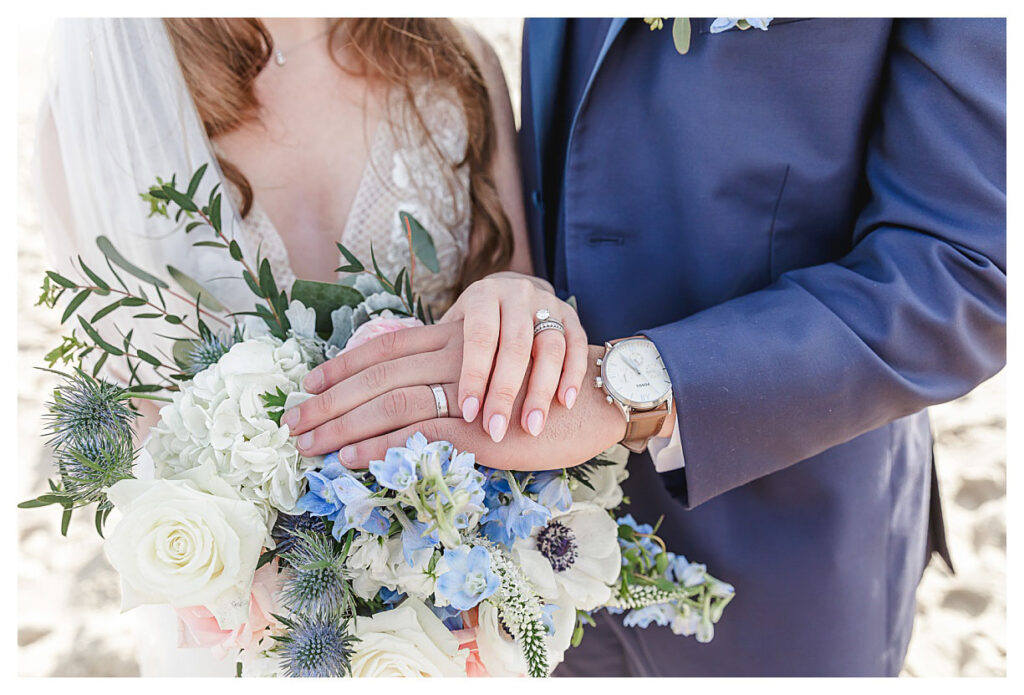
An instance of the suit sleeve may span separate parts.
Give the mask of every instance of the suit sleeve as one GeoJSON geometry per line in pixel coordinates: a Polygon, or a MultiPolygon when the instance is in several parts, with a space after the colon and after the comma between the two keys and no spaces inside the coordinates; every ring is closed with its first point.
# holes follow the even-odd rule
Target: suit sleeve
{"type": "Polygon", "coordinates": [[[1006,37],[1004,20],[897,20],[865,161],[870,197],[855,222],[852,251],[835,262],[789,271],[768,287],[718,305],[674,323],[643,331],[657,345],[672,379],[686,465],[679,495],[690,508],[736,487],[779,470],[927,406],[957,398],[997,372],[1005,362],[1006,292],[1005,164],[1006,156],[1006,37]]]}

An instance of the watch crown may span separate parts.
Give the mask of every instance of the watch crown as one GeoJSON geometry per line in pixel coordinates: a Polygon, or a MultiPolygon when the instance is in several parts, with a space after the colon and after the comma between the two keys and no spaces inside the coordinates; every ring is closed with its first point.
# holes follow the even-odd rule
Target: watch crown
{"type": "Polygon", "coordinates": [[[598,377],[595,377],[594,386],[597,388],[602,388],[603,386],[603,380],[600,376],[596,376],[598,377]]]}
{"type": "Polygon", "coordinates": [[[614,401],[613,400],[612,396],[608,395],[606,397],[607,404],[613,404],[614,401]]]}
{"type": "Polygon", "coordinates": [[[601,358],[597,358],[596,363],[597,366],[602,366],[603,363],[603,359],[601,358]]]}

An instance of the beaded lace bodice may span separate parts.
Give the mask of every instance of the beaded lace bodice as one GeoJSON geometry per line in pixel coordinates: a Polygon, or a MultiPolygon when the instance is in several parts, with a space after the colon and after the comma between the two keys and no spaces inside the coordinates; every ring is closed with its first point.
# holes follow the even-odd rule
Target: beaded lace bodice
{"type": "MultiPolygon", "coordinates": [[[[464,158],[468,138],[465,117],[453,90],[439,90],[436,85],[425,85],[414,91],[416,103],[433,143],[422,128],[405,126],[413,121],[410,105],[396,93],[391,95],[390,119],[379,126],[371,143],[369,157],[339,241],[369,266],[371,247],[382,271],[393,279],[401,268],[409,265],[409,245],[398,214],[401,210],[410,213],[430,232],[436,248],[439,270],[435,275],[418,263],[415,278],[415,289],[437,317],[454,301],[456,287],[468,249],[471,224],[468,164],[456,169],[454,177],[448,172],[464,158]]],[[[257,200],[243,224],[243,233],[254,247],[259,245],[263,257],[268,259],[279,283],[289,288],[296,278],[280,235],[257,200]]],[[[339,266],[346,264],[338,253],[339,266]]]]}

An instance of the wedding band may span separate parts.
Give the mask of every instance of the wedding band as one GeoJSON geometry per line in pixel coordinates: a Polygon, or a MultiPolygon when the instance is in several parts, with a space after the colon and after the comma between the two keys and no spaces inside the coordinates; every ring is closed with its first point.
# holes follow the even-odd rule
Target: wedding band
{"type": "Polygon", "coordinates": [[[437,415],[437,418],[445,418],[449,417],[449,412],[447,396],[441,385],[436,384],[429,385],[434,397],[437,415]]]}
{"type": "Polygon", "coordinates": [[[563,335],[565,334],[565,330],[563,324],[557,320],[549,318],[540,321],[535,324],[533,333],[535,337],[540,333],[546,330],[556,330],[563,335]]]}

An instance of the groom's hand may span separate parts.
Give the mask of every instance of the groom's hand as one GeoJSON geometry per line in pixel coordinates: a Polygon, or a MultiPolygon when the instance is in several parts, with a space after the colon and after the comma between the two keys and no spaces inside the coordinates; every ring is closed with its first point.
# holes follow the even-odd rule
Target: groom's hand
{"type": "MultiPolygon", "coordinates": [[[[512,428],[501,442],[496,443],[475,424],[456,417],[425,420],[383,435],[346,445],[338,455],[348,468],[366,468],[370,461],[382,459],[388,447],[405,446],[407,438],[419,430],[428,440],[444,440],[452,442],[457,449],[472,452],[479,464],[499,469],[524,470],[550,470],[582,464],[620,441],[625,436],[625,420],[620,410],[606,402],[603,390],[593,387],[593,379],[599,371],[592,365],[603,353],[602,347],[590,346],[590,367],[586,381],[572,411],[558,404],[552,404],[547,428],[538,436],[533,436],[519,428],[512,428]]],[[[513,417],[519,417],[524,397],[521,392],[513,410],[513,417]]]]}
{"type": "MultiPolygon", "coordinates": [[[[495,444],[478,425],[464,422],[457,406],[458,382],[462,364],[462,327],[460,322],[414,328],[383,335],[318,367],[306,377],[306,389],[317,394],[281,419],[298,436],[297,445],[304,455],[315,455],[338,451],[343,462],[352,467],[364,467],[372,460],[381,458],[388,447],[404,445],[406,438],[418,430],[429,439],[446,439],[458,448],[474,452],[482,463],[495,468],[548,469],[581,464],[623,438],[626,422],[618,409],[605,403],[603,391],[590,386],[598,372],[595,361],[604,351],[591,345],[586,379],[577,404],[571,411],[554,403],[544,432],[536,438],[515,427],[502,442],[495,444]],[[441,384],[448,399],[449,418],[438,418],[433,394],[427,384],[441,384]]],[[[513,409],[513,418],[521,417],[523,398],[522,387],[513,409]]],[[[523,382],[529,383],[529,372],[523,382]]]]}

